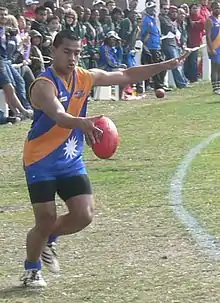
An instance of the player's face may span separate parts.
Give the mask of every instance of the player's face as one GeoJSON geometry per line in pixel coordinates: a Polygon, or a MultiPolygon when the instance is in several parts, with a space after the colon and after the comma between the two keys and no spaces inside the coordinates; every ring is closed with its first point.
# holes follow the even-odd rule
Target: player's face
{"type": "Polygon", "coordinates": [[[81,51],[82,46],[81,45],[81,41],[73,41],[64,38],[62,43],[58,48],[54,48],[53,51],[54,65],[64,74],[70,74],[75,68],[79,59],[81,51]]]}

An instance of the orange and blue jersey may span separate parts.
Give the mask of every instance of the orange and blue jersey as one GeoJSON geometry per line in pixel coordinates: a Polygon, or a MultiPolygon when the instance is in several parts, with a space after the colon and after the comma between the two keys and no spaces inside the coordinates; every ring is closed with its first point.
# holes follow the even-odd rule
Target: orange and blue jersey
{"type": "MultiPolygon", "coordinates": [[[[58,178],[64,178],[87,173],[84,162],[82,157],[84,144],[84,133],[79,129],[67,129],[59,127],[54,120],[50,119],[43,111],[34,108],[34,117],[32,125],[24,145],[24,167],[28,184],[49,180],[55,180],[58,178]]],[[[73,73],[72,81],[69,85],[57,74],[53,68],[49,68],[36,79],[32,86],[38,81],[42,80],[47,81],[53,84],[56,92],[57,97],[64,107],[67,113],[77,117],[85,117],[87,112],[87,98],[91,90],[93,83],[92,76],[87,70],[77,67],[73,73]]]]}
{"type": "Polygon", "coordinates": [[[211,37],[212,49],[215,50],[216,54],[214,55],[209,54],[209,58],[210,58],[212,62],[220,63],[220,20],[217,18],[213,16],[208,17],[211,19],[213,25],[212,26],[211,33],[211,37]]]}

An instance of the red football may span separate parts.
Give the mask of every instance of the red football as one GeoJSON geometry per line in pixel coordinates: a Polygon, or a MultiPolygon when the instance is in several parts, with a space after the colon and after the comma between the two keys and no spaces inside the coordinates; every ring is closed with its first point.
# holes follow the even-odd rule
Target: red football
{"type": "Polygon", "coordinates": [[[157,98],[164,98],[165,94],[165,90],[162,88],[158,88],[160,89],[156,89],[155,94],[157,98]]]}
{"type": "Polygon", "coordinates": [[[119,135],[116,127],[112,120],[107,117],[102,117],[94,124],[103,131],[103,135],[100,143],[97,143],[92,146],[93,151],[98,158],[103,159],[107,159],[113,156],[115,153],[117,149],[119,142],[119,135]]]}

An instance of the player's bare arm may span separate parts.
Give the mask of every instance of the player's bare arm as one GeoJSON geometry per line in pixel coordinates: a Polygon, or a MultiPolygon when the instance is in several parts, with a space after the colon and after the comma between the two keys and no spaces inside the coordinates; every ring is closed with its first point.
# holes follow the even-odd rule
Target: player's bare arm
{"type": "Polygon", "coordinates": [[[163,71],[177,67],[186,57],[191,53],[188,51],[178,58],[173,59],[159,63],[139,66],[126,69],[121,71],[111,72],[107,72],[102,70],[96,69],[91,69],[91,73],[93,77],[95,86],[121,85],[125,85],[138,82],[149,79],[151,77],[163,71]]]}
{"type": "Polygon", "coordinates": [[[34,85],[31,91],[31,99],[33,107],[37,109],[41,110],[49,117],[56,122],[57,125],[63,128],[71,129],[78,128],[82,129],[83,131],[89,138],[92,143],[99,142],[102,135],[102,131],[96,127],[95,127],[94,123],[103,116],[87,117],[88,118],[80,117],[76,117],[66,112],[63,106],[57,98],[56,95],[56,90],[53,84],[48,81],[44,80],[38,80],[34,85]]]}

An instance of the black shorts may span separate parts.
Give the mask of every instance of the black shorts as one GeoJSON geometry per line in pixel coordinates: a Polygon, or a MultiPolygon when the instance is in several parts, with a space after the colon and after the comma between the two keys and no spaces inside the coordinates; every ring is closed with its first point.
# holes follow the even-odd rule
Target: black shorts
{"type": "Polygon", "coordinates": [[[79,195],[86,194],[92,194],[92,190],[90,181],[87,175],[79,175],[77,176],[73,176],[71,177],[54,180],[43,181],[34,183],[28,185],[28,187],[30,198],[32,204],[38,203],[42,203],[51,201],[55,201],[56,192],[60,198],[64,201],[66,201],[71,198],[79,195]]]}

